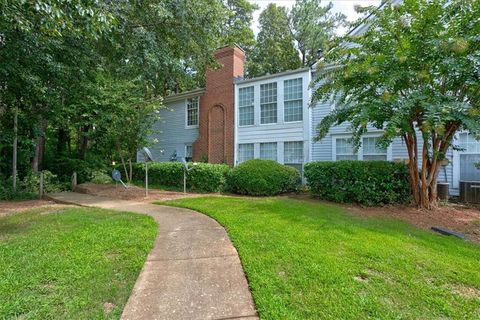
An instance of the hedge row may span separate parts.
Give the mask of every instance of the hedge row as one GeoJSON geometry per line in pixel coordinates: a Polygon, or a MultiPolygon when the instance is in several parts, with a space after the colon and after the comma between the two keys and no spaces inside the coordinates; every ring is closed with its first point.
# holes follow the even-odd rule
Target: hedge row
{"type": "Polygon", "coordinates": [[[410,199],[410,187],[408,177],[408,170],[405,164],[382,161],[323,161],[321,162],[312,162],[305,165],[305,176],[313,196],[326,200],[343,203],[357,203],[369,206],[402,203],[407,203],[410,199]]]}
{"type": "MultiPolygon", "coordinates": [[[[187,188],[194,191],[201,192],[217,192],[226,191],[239,194],[259,196],[266,195],[275,195],[280,193],[293,191],[297,189],[300,181],[300,175],[296,169],[282,165],[274,161],[257,159],[247,161],[239,165],[232,169],[228,165],[222,164],[196,163],[189,163],[190,170],[187,176],[187,188]]],[[[179,188],[183,186],[183,164],[179,162],[161,162],[149,164],[148,168],[149,174],[149,181],[153,184],[168,187],[179,188]]],[[[144,181],[145,177],[145,164],[141,163],[133,165],[133,180],[140,181],[144,181]]]]}
{"type": "MultiPolygon", "coordinates": [[[[187,188],[194,191],[203,192],[216,192],[225,190],[226,177],[231,168],[227,165],[221,164],[197,163],[195,164],[189,163],[191,169],[188,173],[187,178],[187,188]]],[[[183,186],[184,168],[183,164],[179,162],[161,162],[148,164],[149,182],[159,185],[169,187],[179,187],[183,186]]],[[[133,180],[145,180],[145,164],[135,164],[133,168],[133,180]]]]}

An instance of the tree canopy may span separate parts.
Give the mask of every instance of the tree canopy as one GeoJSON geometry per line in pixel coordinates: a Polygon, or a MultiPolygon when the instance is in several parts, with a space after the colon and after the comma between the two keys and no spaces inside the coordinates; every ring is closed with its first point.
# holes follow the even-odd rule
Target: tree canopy
{"type": "Polygon", "coordinates": [[[403,4],[395,5],[388,3],[380,10],[373,11],[375,18],[370,20],[368,30],[363,34],[346,36],[338,40],[338,45],[326,54],[324,60],[318,66],[319,77],[316,81],[318,88],[314,94],[313,101],[336,99],[338,107],[322,120],[317,129],[317,141],[326,136],[332,126],[347,122],[351,124],[354,142],[358,145],[361,137],[370,126],[384,131],[382,144],[386,146],[399,136],[404,142],[408,151],[411,182],[414,200],[420,207],[431,208],[435,206],[437,195],[436,187],[440,161],[444,159],[448,149],[455,146],[454,138],[457,131],[468,130],[474,134],[480,132],[480,19],[480,1],[442,0],[429,1],[405,0],[403,4]]]}
{"type": "Polygon", "coordinates": [[[155,110],[161,107],[162,97],[170,93],[203,86],[205,68],[214,65],[213,51],[235,38],[247,34],[239,41],[251,46],[250,34],[247,29],[254,7],[246,1],[190,0],[123,0],[119,1],[63,0],[0,0],[0,132],[0,178],[11,176],[15,113],[18,114],[18,159],[20,175],[26,175],[29,170],[50,169],[68,176],[74,167],[78,169],[91,163],[105,165],[114,159],[121,158],[127,161],[135,158],[138,147],[148,144],[147,137],[156,118],[155,110]]]}
{"type": "Polygon", "coordinates": [[[291,28],[297,47],[300,53],[303,66],[312,66],[319,58],[320,54],[329,50],[336,36],[336,32],[339,26],[345,24],[345,15],[332,12],[333,5],[330,1],[327,5],[323,6],[321,0],[297,0],[290,13],[291,28]]]}
{"type": "Polygon", "coordinates": [[[294,40],[293,35],[289,27],[289,18],[286,8],[270,3],[260,15],[259,21],[260,25],[260,30],[257,39],[257,43],[247,64],[247,73],[249,77],[253,77],[268,74],[272,74],[288,70],[299,68],[301,65],[299,54],[294,45],[294,40]]]}

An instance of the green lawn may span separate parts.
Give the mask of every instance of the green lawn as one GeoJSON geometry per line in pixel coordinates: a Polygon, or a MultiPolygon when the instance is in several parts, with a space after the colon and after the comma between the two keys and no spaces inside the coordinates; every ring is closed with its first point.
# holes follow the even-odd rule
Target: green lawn
{"type": "Polygon", "coordinates": [[[78,208],[41,208],[26,212],[0,218],[0,319],[20,318],[25,319],[84,319],[119,318],[155,238],[157,229],[155,221],[147,216],[96,209],[78,208]]]}
{"type": "Polygon", "coordinates": [[[207,214],[225,226],[231,239],[238,250],[253,293],[257,308],[262,319],[361,319],[370,318],[393,319],[480,319],[480,246],[420,230],[395,220],[364,218],[348,215],[339,207],[323,203],[280,198],[248,198],[205,197],[176,200],[167,204],[191,208],[207,214]]]}

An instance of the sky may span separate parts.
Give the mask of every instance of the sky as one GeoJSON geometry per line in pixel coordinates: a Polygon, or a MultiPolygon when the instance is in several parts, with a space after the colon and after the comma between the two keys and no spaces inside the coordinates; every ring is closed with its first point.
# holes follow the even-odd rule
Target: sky
{"type": "MultiPolygon", "coordinates": [[[[325,0],[325,5],[329,2],[333,2],[333,12],[340,12],[347,16],[348,21],[355,21],[359,16],[354,10],[354,6],[358,5],[367,6],[373,5],[377,6],[380,5],[381,0],[325,0]]],[[[277,5],[286,7],[290,9],[294,4],[296,0],[275,0],[277,1],[269,0],[251,0],[249,1],[256,4],[261,8],[254,13],[254,21],[252,27],[255,33],[258,34],[259,30],[258,19],[261,12],[269,3],[276,3],[277,5]]],[[[345,30],[339,30],[339,34],[345,32],[345,30]]]]}

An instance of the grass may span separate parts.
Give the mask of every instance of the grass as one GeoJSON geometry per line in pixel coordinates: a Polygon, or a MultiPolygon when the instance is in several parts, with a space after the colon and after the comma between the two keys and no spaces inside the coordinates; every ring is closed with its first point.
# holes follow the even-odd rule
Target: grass
{"type": "Polygon", "coordinates": [[[30,211],[0,218],[0,319],[20,318],[25,319],[115,319],[119,318],[148,253],[153,245],[157,230],[156,223],[148,216],[97,209],[77,208],[39,208],[30,211]]]}
{"type": "Polygon", "coordinates": [[[480,319],[480,246],[457,239],[438,235],[417,229],[400,221],[389,219],[362,218],[348,214],[337,206],[311,201],[303,201],[284,198],[250,198],[204,197],[183,199],[166,202],[170,205],[191,208],[211,216],[224,226],[238,251],[252,291],[257,308],[262,319],[363,319],[367,318],[386,319],[480,319]]]}

